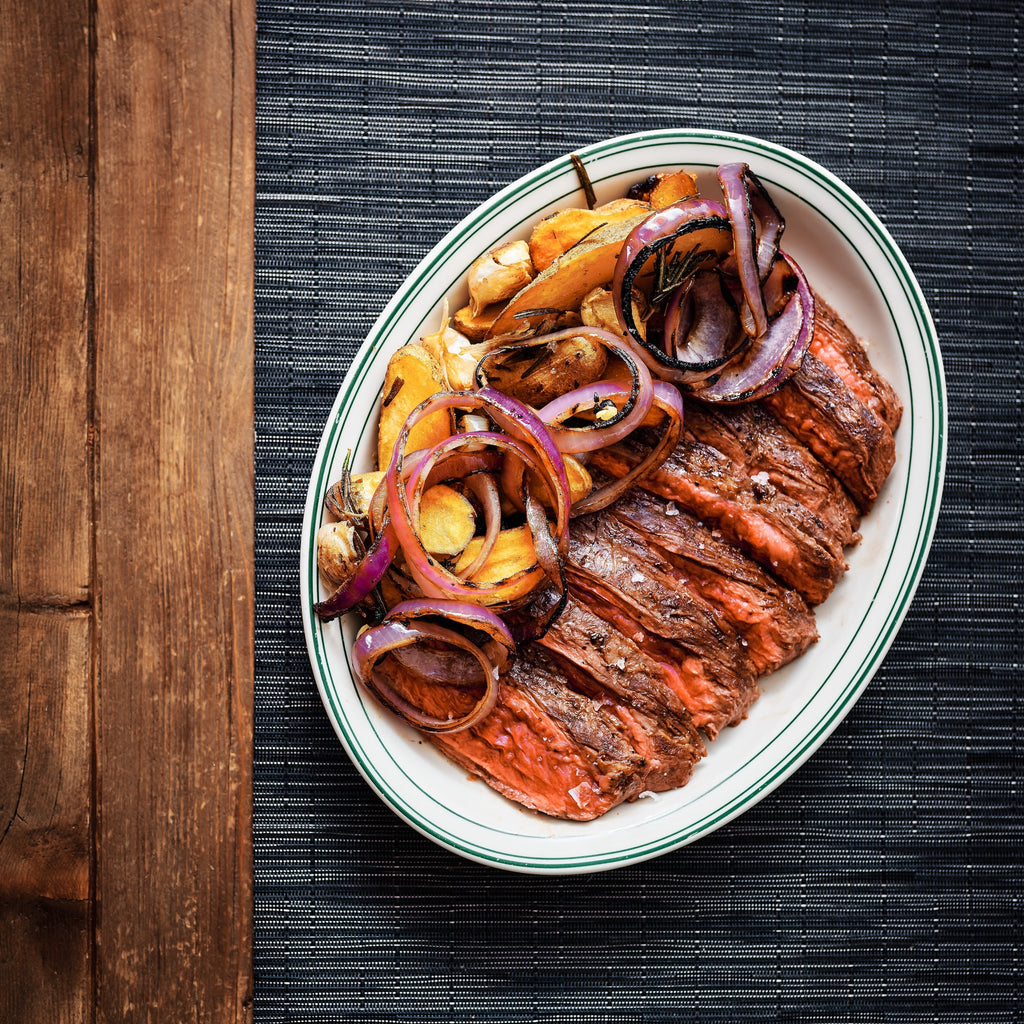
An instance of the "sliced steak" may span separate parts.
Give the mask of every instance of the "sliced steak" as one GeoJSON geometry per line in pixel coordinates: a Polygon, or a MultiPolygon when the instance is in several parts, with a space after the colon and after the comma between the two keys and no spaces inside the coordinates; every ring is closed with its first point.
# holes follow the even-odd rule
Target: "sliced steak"
{"type": "Polygon", "coordinates": [[[660,667],[666,681],[693,717],[693,722],[713,738],[721,728],[742,720],[758,694],[753,667],[737,632],[717,618],[714,610],[681,573],[649,546],[645,538],[609,514],[582,517],[574,521],[567,569],[570,591],[599,616],[619,630],[660,667]]]}
{"type": "MultiPolygon", "coordinates": [[[[812,512],[780,491],[757,485],[745,468],[714,446],[688,433],[664,463],[643,479],[641,486],[674,502],[720,532],[725,539],[739,548],[814,605],[824,600],[847,567],[840,545],[812,512]]],[[[623,476],[641,460],[645,452],[632,434],[625,441],[593,453],[590,465],[611,476],[623,476]]]]}
{"type": "Polygon", "coordinates": [[[429,738],[452,761],[509,798],[525,806],[556,817],[584,821],[598,817],[625,800],[636,798],[644,789],[649,769],[646,759],[631,743],[631,727],[601,700],[593,700],[569,688],[561,667],[537,645],[526,644],[500,680],[497,706],[481,723],[459,732],[429,738]]]}
{"type": "Polygon", "coordinates": [[[801,367],[776,391],[762,400],[765,407],[815,454],[845,485],[863,514],[870,510],[895,461],[895,444],[892,430],[866,406],[862,404],[834,370],[809,351],[804,357],[801,367]]]}
{"type": "Polygon", "coordinates": [[[814,616],[798,593],[781,585],[735,547],[718,537],[699,520],[641,489],[634,489],[611,507],[611,514],[626,522],[645,536],[652,547],[663,552],[694,584],[704,598],[740,635],[750,661],[758,675],[767,674],[799,656],[818,639],[814,616]]]}
{"type": "Polygon", "coordinates": [[[853,501],[834,475],[821,464],[808,448],[761,406],[753,403],[731,406],[711,406],[691,401],[686,410],[686,423],[692,436],[726,454],[736,467],[745,467],[755,487],[767,493],[773,488],[802,505],[814,514],[823,531],[832,537],[838,549],[858,542],[859,513],[853,501]]]}
{"type": "Polygon", "coordinates": [[[866,349],[836,312],[815,292],[815,320],[810,349],[814,356],[829,366],[843,381],[859,401],[895,433],[901,422],[903,405],[890,383],[871,365],[866,349]]]}
{"type": "Polygon", "coordinates": [[[646,759],[648,770],[644,788],[656,792],[684,785],[705,750],[689,712],[665,681],[663,671],[634,642],[571,596],[564,611],[539,644],[556,657],[573,688],[603,702],[626,725],[633,747],[646,759]]]}

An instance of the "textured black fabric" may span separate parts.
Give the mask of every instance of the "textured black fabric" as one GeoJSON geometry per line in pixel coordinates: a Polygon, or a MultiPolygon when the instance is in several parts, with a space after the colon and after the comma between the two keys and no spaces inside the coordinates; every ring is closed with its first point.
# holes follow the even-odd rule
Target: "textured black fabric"
{"type": "Polygon", "coordinates": [[[1022,630],[1024,413],[1022,405],[1021,5],[1003,0],[957,2],[645,3],[408,0],[322,3],[259,0],[257,143],[257,649],[255,801],[256,1021],[485,1022],[823,1021],[1000,1022],[1023,1020],[1022,630]],[[296,572],[301,509],[316,444],[345,368],[382,306],[428,248],[461,217],[504,184],[555,156],[612,135],[667,126],[726,128],[798,149],[842,177],[880,215],[917,273],[940,334],[949,390],[950,447],[943,509],[928,568],[905,623],[875,679],[846,721],[794,777],[743,817],[694,845],[638,866],[590,876],[543,878],[508,874],[462,861],[405,827],[367,788],[338,745],[317,697],[303,644],[296,572]]]}

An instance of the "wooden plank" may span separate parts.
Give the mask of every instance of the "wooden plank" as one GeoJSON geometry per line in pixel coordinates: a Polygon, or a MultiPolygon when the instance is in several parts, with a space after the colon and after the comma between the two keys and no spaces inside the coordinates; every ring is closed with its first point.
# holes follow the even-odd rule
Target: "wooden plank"
{"type": "Polygon", "coordinates": [[[89,111],[88,4],[83,0],[15,0],[0,5],[0,93],[3,97],[3,129],[0,133],[0,236],[4,241],[4,258],[0,262],[0,308],[3,312],[0,370],[0,599],[23,603],[78,603],[88,598],[91,525],[89,459],[87,288],[89,228],[89,111]]]}
{"type": "Polygon", "coordinates": [[[97,0],[95,17],[96,113],[95,215],[96,487],[97,688],[96,693],[96,1022],[184,1019],[220,1022],[249,1020],[251,1013],[251,798],[254,477],[253,443],[252,243],[254,188],[254,0],[202,0],[156,5],[124,0],[97,0]]]}
{"type": "Polygon", "coordinates": [[[0,134],[0,233],[5,245],[0,267],[0,869],[0,1020],[7,1022],[76,1022],[90,1019],[92,1002],[90,878],[91,840],[91,528],[90,367],[88,319],[90,109],[89,6],[85,0],[15,0],[0,5],[0,93],[3,97],[3,130],[0,134]]]}
{"type": "Polygon", "coordinates": [[[76,1022],[88,1019],[91,1002],[90,915],[90,621],[88,611],[32,613],[3,608],[0,612],[0,637],[15,638],[13,657],[0,657],[0,902],[0,1020],[7,1022],[76,1022]]]}

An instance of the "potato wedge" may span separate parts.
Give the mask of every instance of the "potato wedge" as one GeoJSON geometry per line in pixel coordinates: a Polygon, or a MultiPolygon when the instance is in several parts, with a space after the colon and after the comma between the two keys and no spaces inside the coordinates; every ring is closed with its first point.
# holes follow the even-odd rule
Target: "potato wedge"
{"type": "MultiPolygon", "coordinates": [[[[585,297],[581,305],[580,314],[582,322],[586,325],[607,330],[624,338],[627,336],[618,319],[611,289],[603,286],[595,289],[585,297]]],[[[641,337],[646,337],[646,317],[647,303],[639,293],[633,293],[633,308],[634,320],[641,337]]]]}
{"type": "MultiPolygon", "coordinates": [[[[573,504],[582,500],[590,494],[593,488],[593,480],[585,466],[572,455],[563,456],[569,486],[570,500],[573,504]]],[[[540,498],[542,504],[549,509],[553,508],[553,503],[548,494],[547,490],[541,483],[540,477],[531,471],[530,478],[533,482],[535,487],[535,492],[540,498]]]]}
{"type": "Polygon", "coordinates": [[[419,535],[426,550],[432,554],[442,556],[454,556],[463,551],[474,537],[476,526],[476,515],[472,503],[460,492],[445,484],[437,484],[424,491],[420,503],[419,535]]]}
{"type": "Polygon", "coordinates": [[[501,312],[504,304],[500,302],[486,306],[475,314],[471,307],[467,305],[456,312],[453,317],[453,327],[470,341],[476,343],[483,340],[501,312]]]}
{"type": "Polygon", "coordinates": [[[544,347],[529,347],[489,359],[485,364],[488,383],[514,398],[538,408],[557,397],[580,386],[600,379],[608,362],[607,351],[603,345],[581,336],[567,339],[554,345],[549,353],[544,347]]]}
{"type": "MultiPolygon", "coordinates": [[[[505,601],[517,600],[529,594],[545,577],[545,573],[538,565],[530,532],[526,525],[500,531],[489,557],[472,577],[472,581],[483,584],[491,584],[512,581],[511,592],[506,592],[505,601]]],[[[473,562],[482,548],[482,538],[476,537],[467,545],[456,563],[455,572],[461,572],[473,562]]]]}
{"type": "Polygon", "coordinates": [[[567,209],[556,212],[543,220],[534,228],[529,241],[529,253],[536,271],[543,271],[568,250],[587,235],[604,225],[630,219],[641,212],[650,212],[650,207],[642,202],[629,198],[615,200],[593,209],[567,209]]]}
{"type": "Polygon", "coordinates": [[[546,310],[577,310],[585,296],[596,287],[609,284],[614,274],[616,259],[628,235],[648,214],[645,208],[627,219],[602,227],[563,254],[511,299],[486,335],[492,337],[522,329],[544,319],[546,310]],[[536,315],[517,318],[517,314],[526,314],[534,310],[538,311],[536,315]]]}
{"type": "Polygon", "coordinates": [[[368,512],[370,503],[377,488],[382,481],[385,475],[383,471],[373,471],[351,475],[351,495],[353,504],[357,512],[364,515],[368,512]]]}
{"type": "MultiPolygon", "coordinates": [[[[389,362],[382,391],[381,411],[378,435],[378,466],[383,469],[389,464],[397,437],[411,411],[425,399],[445,389],[444,376],[438,363],[423,346],[417,343],[410,343],[397,351],[389,362]]],[[[452,434],[451,414],[447,411],[440,411],[432,414],[412,428],[406,450],[410,452],[439,443],[452,434]]]]}
{"type": "Polygon", "coordinates": [[[648,202],[655,209],[661,209],[673,203],[699,195],[695,176],[684,170],[675,172],[655,174],[631,187],[628,194],[631,199],[648,202]]]}

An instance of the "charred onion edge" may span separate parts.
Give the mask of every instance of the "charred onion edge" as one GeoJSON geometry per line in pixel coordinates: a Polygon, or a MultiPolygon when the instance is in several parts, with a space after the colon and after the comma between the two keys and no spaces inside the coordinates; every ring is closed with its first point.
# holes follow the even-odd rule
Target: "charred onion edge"
{"type": "Polygon", "coordinates": [[[424,599],[408,599],[397,604],[389,610],[385,620],[407,622],[426,618],[439,617],[486,634],[490,639],[480,647],[499,672],[503,670],[515,652],[515,642],[505,622],[495,613],[489,609],[470,602],[424,599]]]}
{"type": "Polygon", "coordinates": [[[750,201],[747,173],[750,169],[746,163],[723,164],[716,171],[732,227],[733,247],[739,280],[751,321],[748,325],[741,316],[741,323],[748,334],[758,339],[765,334],[768,328],[768,317],[762,289],[762,280],[758,263],[758,241],[757,227],[750,201]]]}
{"type": "MultiPolygon", "coordinates": [[[[668,422],[659,441],[643,459],[625,475],[596,490],[573,505],[572,513],[574,517],[601,510],[615,501],[630,487],[643,479],[664,463],[679,442],[682,433],[684,418],[683,399],[676,387],[666,382],[658,381],[653,384],[653,405],[667,414],[668,422]]],[[[613,392],[609,387],[607,393],[610,398],[613,392]]],[[[621,394],[625,390],[619,385],[621,394]]]]}
{"type": "MultiPolygon", "coordinates": [[[[486,386],[488,361],[499,355],[543,345],[552,345],[574,338],[583,338],[597,341],[626,364],[631,376],[631,385],[627,403],[611,418],[583,428],[562,426],[558,419],[545,416],[542,409],[539,415],[562,453],[571,454],[592,450],[614,442],[627,434],[646,417],[651,405],[651,377],[649,368],[637,355],[633,347],[616,334],[601,328],[581,326],[519,340],[488,352],[478,362],[474,373],[478,389],[486,386]],[[604,431],[609,431],[614,435],[610,437],[604,431]]],[[[564,399],[555,399],[543,408],[549,409],[564,399]]]]}
{"type": "MultiPolygon", "coordinates": [[[[701,370],[700,366],[681,361],[666,353],[663,348],[647,343],[636,324],[632,306],[632,292],[636,279],[652,256],[661,249],[698,230],[717,231],[731,242],[732,231],[727,212],[721,204],[711,200],[693,198],[684,200],[651,214],[633,229],[627,237],[618,256],[612,282],[612,293],[617,317],[623,330],[640,348],[640,355],[650,368],[663,377],[685,379],[686,374],[701,370]]],[[[729,247],[724,242],[720,252],[718,248],[704,250],[718,262],[727,254],[729,247]]]]}
{"type": "MultiPolygon", "coordinates": [[[[507,602],[520,579],[534,567],[526,568],[503,580],[488,584],[458,577],[425,550],[417,532],[418,508],[425,481],[434,460],[454,448],[467,444],[486,444],[503,450],[543,477],[545,472],[543,464],[524,443],[500,433],[480,431],[451,437],[435,446],[403,487],[388,477],[388,499],[395,531],[405,556],[407,569],[427,597],[443,599],[485,599],[498,603],[507,602]]],[[[557,523],[556,530],[559,538],[567,534],[569,505],[559,503],[555,490],[557,523]]]]}
{"type": "Polygon", "coordinates": [[[769,324],[767,332],[751,346],[746,357],[727,366],[714,384],[696,391],[696,397],[703,401],[725,404],[739,404],[759,399],[777,390],[800,365],[812,337],[814,316],[813,296],[802,272],[794,260],[781,254],[795,274],[797,285],[781,313],[769,324]]]}

